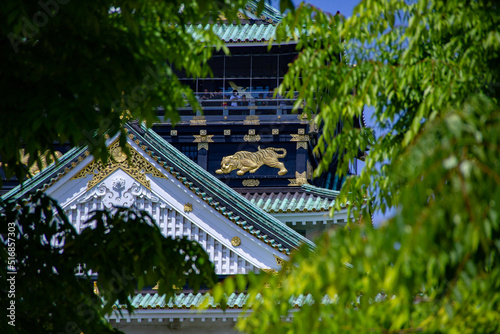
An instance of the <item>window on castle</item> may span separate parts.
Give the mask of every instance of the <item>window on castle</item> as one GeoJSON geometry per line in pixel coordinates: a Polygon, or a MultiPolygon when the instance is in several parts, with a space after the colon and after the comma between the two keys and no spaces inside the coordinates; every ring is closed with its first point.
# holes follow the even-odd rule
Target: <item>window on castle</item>
{"type": "Polygon", "coordinates": [[[279,76],[282,77],[288,72],[288,64],[293,62],[297,55],[298,54],[295,53],[291,54],[283,54],[279,56],[279,76]]]}
{"type": "Polygon", "coordinates": [[[198,161],[198,146],[196,145],[184,145],[180,147],[181,153],[182,153],[192,160],[193,161],[197,163],[198,161]]]}
{"type": "Polygon", "coordinates": [[[225,74],[226,78],[239,78],[237,77],[250,78],[251,55],[238,56],[240,55],[234,55],[232,56],[227,56],[225,60],[225,74]]]}
{"type": "Polygon", "coordinates": [[[252,78],[264,78],[277,77],[277,73],[278,55],[254,55],[252,61],[252,78]]]}
{"type": "Polygon", "coordinates": [[[224,56],[213,56],[208,62],[213,74],[213,78],[223,78],[224,76],[224,56]]]}

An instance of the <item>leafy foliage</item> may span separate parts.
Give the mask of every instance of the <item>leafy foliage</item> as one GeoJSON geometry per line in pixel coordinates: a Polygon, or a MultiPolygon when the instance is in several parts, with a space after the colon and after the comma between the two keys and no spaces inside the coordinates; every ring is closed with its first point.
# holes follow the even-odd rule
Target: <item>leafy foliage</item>
{"type": "MultiPolygon", "coordinates": [[[[0,217],[2,243],[6,244],[14,239],[16,279],[15,290],[15,327],[6,325],[7,318],[2,321],[2,333],[44,333],[48,332],[61,333],[115,333],[103,316],[110,313],[117,300],[132,310],[128,296],[146,286],[153,286],[159,283],[159,293],[174,294],[174,286],[188,285],[196,290],[203,284],[212,285],[217,281],[213,265],[205,251],[198,243],[182,238],[165,238],[148,213],[118,207],[114,212],[97,211],[84,223],[85,229],[79,234],[70,223],[57,203],[43,194],[36,194],[30,202],[2,203],[3,213],[0,217]],[[98,274],[97,285],[99,296],[94,293],[92,281],[95,277],[88,276],[89,270],[98,274]],[[85,263],[85,269],[82,275],[75,275],[75,268],[85,263]],[[15,230],[15,237],[7,233],[15,230]]],[[[0,285],[3,299],[7,299],[10,283],[2,278],[0,285]]],[[[3,263],[8,263],[8,247],[2,247],[0,254],[3,263]]],[[[5,278],[12,276],[7,273],[7,266],[1,266],[0,275],[5,278]]]]}
{"type": "MultiPolygon", "coordinates": [[[[212,73],[206,63],[214,49],[223,49],[223,43],[211,29],[204,29],[206,24],[217,21],[221,12],[229,19],[236,18],[237,9],[244,7],[245,0],[182,0],[168,1],[146,0],[124,1],[98,0],[81,2],[73,1],[4,1],[0,15],[0,33],[4,38],[0,46],[0,58],[2,78],[2,97],[0,107],[3,112],[0,127],[3,139],[0,143],[0,155],[8,178],[14,174],[21,180],[27,172],[21,162],[19,150],[23,148],[30,154],[29,169],[46,150],[53,152],[53,141],[75,145],[89,145],[94,156],[104,160],[107,156],[103,134],[113,134],[122,129],[121,125],[129,119],[138,119],[150,125],[158,120],[157,107],[162,105],[166,119],[176,122],[179,118],[176,108],[184,105],[187,98],[194,107],[198,104],[191,90],[179,81],[174,71],[184,71],[187,76],[204,77],[212,73]],[[203,28],[199,29],[190,23],[201,23],[203,28]],[[187,33],[188,26],[192,27],[194,33],[187,33]]],[[[122,131],[122,141],[126,137],[122,131]]]]}
{"type": "Polygon", "coordinates": [[[318,111],[315,121],[325,129],[316,151],[324,158],[316,173],[320,174],[339,151],[341,174],[359,153],[358,149],[370,148],[365,167],[359,176],[348,179],[337,200],[337,206],[348,201],[354,218],[346,229],[331,231],[317,240],[317,250],[310,252],[304,249],[292,256],[290,264],[276,275],[253,279],[259,283],[250,287],[250,299],[255,301],[252,314],[239,322],[239,328],[252,333],[291,333],[359,332],[392,333],[422,332],[437,333],[491,333],[500,331],[498,323],[500,304],[500,162],[500,121],[499,92],[500,10],[497,4],[487,1],[368,1],[361,2],[351,18],[345,20],[322,13],[315,8],[304,6],[297,9],[296,15],[286,17],[277,36],[278,42],[296,38],[302,53],[292,65],[280,89],[282,93],[297,90],[312,113],[318,111]],[[375,126],[385,133],[379,137],[367,129],[357,129],[351,120],[361,116],[364,106],[373,107],[375,126]],[[375,230],[369,223],[369,212],[397,208],[396,216],[375,230]],[[288,303],[291,297],[309,294],[313,298],[298,310],[288,303]],[[349,51],[341,61],[338,57],[345,47],[349,51]],[[335,133],[339,121],[343,127],[343,133],[335,133]],[[283,320],[293,313],[290,323],[283,320]]]}

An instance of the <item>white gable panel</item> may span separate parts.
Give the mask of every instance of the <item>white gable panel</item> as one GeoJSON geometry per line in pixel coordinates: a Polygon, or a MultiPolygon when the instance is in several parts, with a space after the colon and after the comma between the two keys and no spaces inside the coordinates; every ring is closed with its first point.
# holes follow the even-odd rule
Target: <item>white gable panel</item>
{"type": "MultiPolygon", "coordinates": [[[[184,237],[199,242],[206,251],[214,265],[217,274],[226,275],[242,273],[257,272],[259,268],[216,239],[186,216],[186,213],[181,213],[170,204],[136,181],[122,170],[118,169],[102,182],[93,188],[63,206],[71,222],[76,228],[78,232],[87,227],[83,224],[91,215],[92,211],[106,209],[119,206],[132,207],[148,212],[156,221],[164,235],[168,237],[184,237]]],[[[211,217],[205,217],[207,221],[211,217]]]]}

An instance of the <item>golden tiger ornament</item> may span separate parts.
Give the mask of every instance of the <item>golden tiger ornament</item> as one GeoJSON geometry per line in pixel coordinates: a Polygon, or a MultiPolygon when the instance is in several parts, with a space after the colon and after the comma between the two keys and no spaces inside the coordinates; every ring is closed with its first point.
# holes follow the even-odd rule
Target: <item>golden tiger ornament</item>
{"type": "Polygon", "coordinates": [[[254,173],[264,164],[270,167],[277,168],[279,169],[278,175],[284,175],[288,172],[283,163],[278,160],[280,158],[284,158],[288,152],[283,148],[273,148],[271,147],[263,149],[258,146],[258,152],[240,151],[232,155],[224,157],[221,162],[221,169],[216,170],[216,174],[227,174],[238,168],[237,175],[243,175],[248,172],[254,173]],[[281,152],[283,153],[276,153],[281,152]]]}

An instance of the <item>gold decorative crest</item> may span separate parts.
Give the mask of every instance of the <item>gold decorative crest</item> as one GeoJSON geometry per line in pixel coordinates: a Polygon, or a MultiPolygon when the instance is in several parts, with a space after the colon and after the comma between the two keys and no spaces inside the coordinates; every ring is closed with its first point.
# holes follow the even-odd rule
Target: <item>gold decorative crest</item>
{"type": "Polygon", "coordinates": [[[278,273],[275,269],[263,268],[261,270],[269,274],[273,274],[277,275],[278,273]]]}
{"type": "Polygon", "coordinates": [[[284,263],[286,261],[280,258],[275,255],[274,256],[274,257],[276,261],[277,265],[282,266],[284,263]]]}
{"type": "Polygon", "coordinates": [[[287,185],[290,186],[300,186],[304,184],[308,184],[307,177],[307,171],[306,171],[302,173],[295,172],[296,179],[289,179],[290,184],[287,185]]]}
{"type": "Polygon", "coordinates": [[[236,236],[231,239],[231,244],[235,247],[237,247],[241,245],[241,239],[237,236],[236,236]]]}
{"type": "Polygon", "coordinates": [[[242,185],[246,187],[254,187],[259,185],[260,183],[260,181],[256,179],[246,179],[242,181],[242,185]]]}
{"type": "Polygon", "coordinates": [[[198,143],[198,150],[203,149],[204,149],[208,151],[209,145],[208,147],[208,143],[198,143]]]}
{"type": "Polygon", "coordinates": [[[92,175],[92,179],[88,182],[87,187],[88,191],[112,173],[118,169],[121,169],[147,188],[150,189],[150,182],[145,175],[150,174],[153,176],[161,178],[168,178],[157,169],[139,153],[128,144],[127,145],[131,155],[130,158],[131,164],[128,163],[126,154],[124,153],[119,145],[119,141],[117,139],[108,149],[111,156],[108,160],[107,164],[103,166],[102,162],[94,160],[72,178],[72,180],[83,178],[89,175],[92,175]]]}
{"type": "Polygon", "coordinates": [[[306,174],[308,179],[311,179],[313,174],[313,169],[311,164],[309,160],[307,162],[307,171],[306,169],[307,174],[306,174]]]}
{"type": "Polygon", "coordinates": [[[303,112],[302,114],[298,114],[297,118],[303,122],[307,122],[309,117],[307,113],[308,112],[303,112]]]}
{"type": "Polygon", "coordinates": [[[314,119],[310,121],[309,126],[309,133],[313,134],[318,133],[319,129],[318,125],[315,123],[314,119]]]}
{"type": "Polygon", "coordinates": [[[261,138],[260,135],[245,135],[244,137],[244,141],[249,142],[256,142],[260,141],[261,138]]]}
{"type": "Polygon", "coordinates": [[[171,130],[170,133],[171,136],[177,136],[178,133],[177,130],[171,130]]]}
{"type": "Polygon", "coordinates": [[[303,134],[290,134],[292,137],[291,142],[296,142],[309,141],[309,135],[303,134]]]}
{"type": "Polygon", "coordinates": [[[279,129],[272,129],[272,135],[279,135],[279,129]]]}
{"type": "Polygon", "coordinates": [[[226,129],[225,131],[224,129],[224,135],[227,136],[231,135],[231,130],[230,129],[226,129]]]}
{"type": "Polygon", "coordinates": [[[184,206],[184,212],[192,212],[193,210],[193,205],[190,203],[186,203],[184,206]]]}
{"type": "Polygon", "coordinates": [[[260,123],[259,116],[253,115],[251,115],[246,117],[243,123],[245,125],[260,125],[260,123]]]}
{"type": "Polygon", "coordinates": [[[190,125],[206,125],[206,120],[204,116],[193,116],[193,119],[190,120],[190,125]]]}
{"type": "Polygon", "coordinates": [[[297,150],[301,148],[308,150],[307,149],[307,142],[297,142],[296,144],[296,148],[297,150]]]}
{"type": "Polygon", "coordinates": [[[212,138],[215,135],[193,135],[195,138],[194,143],[207,142],[214,142],[212,138]]]}
{"type": "Polygon", "coordinates": [[[221,168],[215,171],[218,174],[227,174],[238,169],[237,174],[241,176],[248,172],[254,173],[264,164],[270,167],[277,168],[279,169],[278,175],[284,175],[288,172],[283,163],[278,160],[280,158],[284,158],[288,152],[283,148],[270,148],[261,149],[259,145],[257,152],[241,151],[237,152],[233,155],[224,157],[221,162],[221,168]]]}

